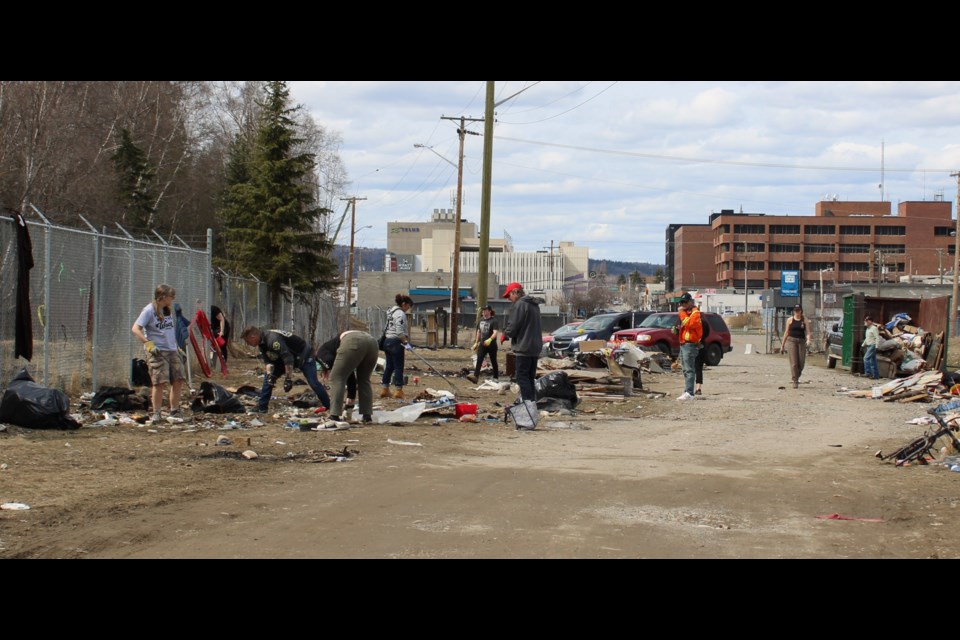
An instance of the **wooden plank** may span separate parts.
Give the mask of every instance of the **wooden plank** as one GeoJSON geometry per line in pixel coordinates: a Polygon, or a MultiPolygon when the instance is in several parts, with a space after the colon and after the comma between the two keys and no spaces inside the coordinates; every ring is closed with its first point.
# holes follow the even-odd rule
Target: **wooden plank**
{"type": "Polygon", "coordinates": [[[925,393],[920,393],[897,400],[898,403],[905,403],[914,402],[918,401],[923,400],[925,401],[929,399],[929,394],[925,393]]]}

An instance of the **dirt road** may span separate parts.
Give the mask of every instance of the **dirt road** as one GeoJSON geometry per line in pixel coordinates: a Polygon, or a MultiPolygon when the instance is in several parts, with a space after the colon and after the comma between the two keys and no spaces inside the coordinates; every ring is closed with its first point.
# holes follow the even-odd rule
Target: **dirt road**
{"type": "MultiPolygon", "coordinates": [[[[840,394],[843,388],[867,388],[867,380],[821,366],[822,356],[811,356],[799,389],[791,389],[786,356],[761,353],[761,338],[734,336],[735,350],[706,372],[703,398],[679,403],[683,376],[674,372],[643,377],[647,390],[665,392],[665,397],[634,396],[622,402],[585,398],[574,417],[548,417],[536,432],[518,432],[498,421],[434,424],[426,417],[414,425],[383,425],[320,433],[284,429],[280,423],[229,432],[197,422],[193,429],[147,430],[127,427],[83,428],[74,432],[40,432],[15,429],[0,433],[0,502],[16,501],[32,505],[28,511],[0,511],[0,558],[956,558],[960,515],[960,474],[939,466],[896,467],[872,456],[879,448],[889,452],[921,434],[924,427],[907,423],[934,405],[890,403],[840,394]],[[360,452],[344,462],[309,464],[311,452],[344,450],[360,452]],[[226,448],[213,444],[225,432],[236,443],[226,448]],[[251,448],[261,458],[247,461],[236,454],[251,448]]],[[[503,415],[494,403],[509,400],[455,378],[458,399],[478,402],[482,415],[503,415]]],[[[449,373],[464,365],[469,352],[429,355],[430,361],[449,373]]],[[[422,373],[422,384],[445,389],[442,379],[422,373]]]]}

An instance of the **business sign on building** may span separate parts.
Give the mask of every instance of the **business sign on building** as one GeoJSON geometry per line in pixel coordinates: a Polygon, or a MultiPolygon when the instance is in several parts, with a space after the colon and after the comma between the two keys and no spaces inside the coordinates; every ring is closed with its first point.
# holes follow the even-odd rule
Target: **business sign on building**
{"type": "Polygon", "coordinates": [[[397,272],[410,272],[415,271],[415,255],[396,255],[397,267],[397,272]]]}
{"type": "Polygon", "coordinates": [[[799,297],[800,293],[800,272],[797,270],[783,270],[781,273],[781,296],[786,297],[799,297]]]}

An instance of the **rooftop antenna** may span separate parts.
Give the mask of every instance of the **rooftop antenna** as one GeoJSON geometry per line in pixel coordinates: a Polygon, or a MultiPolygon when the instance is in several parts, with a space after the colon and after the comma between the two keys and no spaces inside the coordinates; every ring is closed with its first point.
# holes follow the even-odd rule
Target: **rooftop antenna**
{"type": "Polygon", "coordinates": [[[880,183],[878,186],[880,190],[881,194],[880,202],[885,202],[884,177],[884,142],[882,139],[881,144],[881,178],[880,183]]]}

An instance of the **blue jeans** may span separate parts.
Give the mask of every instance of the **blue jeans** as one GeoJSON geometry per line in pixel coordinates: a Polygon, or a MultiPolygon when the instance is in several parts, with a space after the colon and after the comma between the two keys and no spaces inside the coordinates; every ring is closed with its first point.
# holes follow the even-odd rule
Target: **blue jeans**
{"type": "Polygon", "coordinates": [[[684,392],[694,395],[695,389],[696,367],[696,360],[700,350],[699,344],[694,343],[684,343],[680,348],[680,357],[683,370],[684,380],[684,392]]]}
{"type": "Polygon", "coordinates": [[[864,372],[866,376],[875,379],[879,378],[879,371],[878,367],[876,346],[872,345],[866,347],[863,358],[864,366],[864,372]]]}
{"type": "MultiPolygon", "coordinates": [[[[317,396],[323,406],[328,409],[330,408],[330,398],[325,388],[319,381],[317,376],[316,361],[314,357],[309,357],[304,362],[299,369],[303,374],[309,386],[317,396]]],[[[273,392],[273,387],[268,384],[268,376],[264,373],[264,379],[258,400],[258,409],[266,410],[273,392]]],[[[279,379],[286,371],[285,364],[281,362],[274,365],[274,375],[279,379]]]]}
{"type": "Polygon", "coordinates": [[[392,375],[394,385],[399,388],[402,388],[404,384],[404,377],[405,349],[403,344],[399,338],[387,338],[384,343],[385,366],[381,381],[382,386],[389,386],[392,375]]]}
{"type": "Polygon", "coordinates": [[[530,400],[536,402],[537,398],[535,383],[538,357],[534,356],[525,356],[517,355],[515,359],[516,371],[515,375],[516,381],[520,389],[520,396],[522,400],[530,400]]]}

